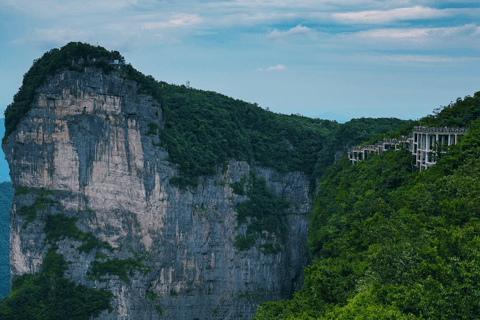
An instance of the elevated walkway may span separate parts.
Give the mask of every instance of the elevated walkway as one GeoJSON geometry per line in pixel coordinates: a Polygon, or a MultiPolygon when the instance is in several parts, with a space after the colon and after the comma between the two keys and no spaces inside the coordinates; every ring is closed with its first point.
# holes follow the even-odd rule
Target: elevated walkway
{"type": "Polygon", "coordinates": [[[465,135],[468,129],[464,128],[436,127],[417,126],[413,129],[412,133],[407,136],[403,136],[399,139],[389,139],[378,142],[374,145],[357,146],[348,150],[348,157],[352,164],[355,164],[359,161],[367,158],[373,153],[378,153],[389,150],[393,150],[408,149],[414,155],[416,160],[415,164],[420,170],[427,169],[432,165],[436,163],[435,158],[437,152],[443,152],[441,147],[446,147],[458,143],[458,136],[465,135]]]}

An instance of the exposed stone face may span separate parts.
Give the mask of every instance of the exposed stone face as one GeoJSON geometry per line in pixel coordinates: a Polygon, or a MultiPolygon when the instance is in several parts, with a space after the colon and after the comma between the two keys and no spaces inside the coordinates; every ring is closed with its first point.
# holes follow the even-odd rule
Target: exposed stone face
{"type": "Polygon", "coordinates": [[[250,168],[247,163],[231,159],[226,173],[200,178],[201,184],[196,188],[182,191],[168,182],[176,172],[176,166],[166,160],[167,152],[151,143],[157,139],[147,135],[147,123],[154,121],[163,126],[161,106],[149,96],[137,94],[136,83],[122,78],[116,73],[106,75],[97,70],[89,69],[83,73],[65,71],[49,79],[47,84],[38,90],[35,104],[3,147],[9,164],[14,187],[44,188],[55,192],[51,197],[60,204],[45,209],[24,229],[22,225],[25,219],[16,212],[21,206],[33,204],[36,195],[28,194],[14,196],[10,222],[11,232],[10,257],[12,277],[38,271],[46,253],[43,215],[62,212],[69,216],[79,216],[77,225],[82,231],[91,232],[102,241],[106,241],[117,250],[112,253],[103,248],[101,252],[120,259],[134,258],[132,251],[148,254],[151,271],[145,274],[136,271],[129,284],[113,275],[103,282],[88,279],[87,272],[98,251],[78,253],[80,243],[67,238],[60,241],[58,250],[70,264],[66,276],[89,287],[104,288],[114,293],[113,312],[104,311],[99,319],[160,319],[155,304],[163,309],[162,319],[250,319],[260,301],[285,299],[302,286],[302,270],[309,260],[306,245],[308,221],[306,215],[312,209],[308,192],[308,177],[298,172],[280,174],[273,169],[260,167],[250,168]],[[275,194],[291,203],[284,248],[280,253],[265,255],[255,248],[239,253],[233,245],[236,234],[246,228],[242,226],[236,230],[235,204],[249,199],[233,193],[228,183],[237,182],[252,169],[267,180],[267,185],[275,194]],[[147,290],[163,297],[152,300],[146,297],[147,290]],[[225,186],[215,182],[226,181],[225,186]]]}

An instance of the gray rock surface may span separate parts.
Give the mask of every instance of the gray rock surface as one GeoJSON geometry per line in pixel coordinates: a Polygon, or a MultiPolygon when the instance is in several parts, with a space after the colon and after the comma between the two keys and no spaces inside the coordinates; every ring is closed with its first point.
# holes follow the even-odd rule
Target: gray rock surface
{"type": "Polygon", "coordinates": [[[55,192],[50,198],[60,202],[38,213],[35,221],[22,228],[25,218],[17,214],[19,207],[32,204],[36,196],[32,193],[14,196],[11,212],[10,264],[12,277],[38,271],[46,252],[43,215],[60,213],[79,218],[77,225],[82,231],[90,232],[116,249],[112,254],[105,249],[79,253],[80,242],[67,238],[60,241],[58,250],[70,264],[66,276],[89,287],[104,288],[115,293],[112,312],[104,311],[99,319],[250,319],[258,304],[264,301],[290,298],[303,284],[302,270],[309,260],[306,244],[308,223],[306,215],[312,209],[308,191],[308,177],[298,172],[282,174],[273,169],[261,167],[250,168],[247,163],[231,159],[226,172],[200,178],[201,184],[196,188],[182,191],[168,182],[176,172],[176,165],[168,162],[166,150],[152,144],[155,140],[146,134],[151,120],[163,125],[161,106],[148,95],[137,94],[136,83],[122,78],[116,71],[107,76],[96,69],[87,69],[84,73],[65,71],[49,78],[46,85],[38,89],[34,105],[3,147],[9,166],[14,187],[44,188],[55,192]],[[291,204],[287,218],[288,231],[281,253],[265,255],[256,248],[239,253],[233,246],[235,235],[246,231],[244,226],[237,228],[235,204],[249,199],[233,193],[229,183],[237,182],[252,169],[266,179],[268,188],[291,204]],[[135,272],[129,284],[114,275],[102,282],[88,279],[87,272],[98,251],[118,259],[135,258],[134,253],[147,254],[146,265],[152,269],[147,273],[135,272]],[[147,291],[157,294],[158,298],[150,299],[145,295],[147,291]],[[154,306],[159,306],[163,309],[161,317],[154,306]]]}

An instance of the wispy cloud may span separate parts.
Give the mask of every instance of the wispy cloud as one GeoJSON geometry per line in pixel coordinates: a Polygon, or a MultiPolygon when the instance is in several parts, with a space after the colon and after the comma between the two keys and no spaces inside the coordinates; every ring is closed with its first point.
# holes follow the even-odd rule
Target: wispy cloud
{"type": "Polygon", "coordinates": [[[429,19],[445,17],[452,15],[452,10],[442,10],[418,6],[415,7],[401,8],[385,11],[380,11],[376,10],[356,12],[336,13],[332,16],[340,21],[350,23],[383,23],[393,21],[406,20],[429,19]]]}
{"type": "Polygon", "coordinates": [[[480,58],[472,57],[452,57],[425,55],[395,55],[391,56],[387,56],[382,59],[393,61],[402,62],[408,62],[431,63],[450,63],[465,62],[470,63],[475,62],[479,62],[480,58]]]}
{"type": "Polygon", "coordinates": [[[259,68],[255,70],[257,71],[279,71],[286,70],[286,67],[284,65],[280,64],[279,64],[275,66],[270,66],[270,67],[263,69],[265,68],[259,68]]]}
{"type": "Polygon", "coordinates": [[[281,39],[299,37],[304,36],[308,36],[314,33],[312,31],[310,28],[299,25],[297,25],[297,26],[286,31],[280,31],[277,29],[275,29],[267,35],[267,38],[274,40],[278,40],[281,39]]]}
{"type": "Polygon", "coordinates": [[[62,16],[77,16],[75,17],[84,16],[87,14],[94,16],[100,13],[109,13],[112,15],[117,15],[122,10],[131,10],[138,2],[138,0],[104,0],[100,1],[96,0],[90,0],[78,1],[66,0],[62,1],[58,0],[44,0],[40,1],[28,0],[1,0],[4,4],[17,10],[35,16],[42,16],[52,18],[58,18],[62,16]]]}
{"type": "Polygon", "coordinates": [[[359,42],[364,41],[370,46],[383,42],[398,39],[408,41],[430,39],[447,32],[448,27],[435,28],[435,21],[423,28],[418,26],[390,29],[384,29],[362,26],[362,31],[358,31],[356,24],[378,24],[398,21],[452,17],[461,14],[473,21],[475,17],[469,16],[465,12],[474,12],[476,9],[434,9],[435,0],[304,0],[223,0],[219,1],[207,0],[203,1],[185,0],[175,2],[150,0],[86,0],[82,2],[53,0],[34,1],[30,0],[0,0],[0,10],[5,7],[12,8],[29,21],[25,25],[26,32],[19,38],[9,43],[13,45],[33,45],[39,47],[61,46],[70,41],[83,41],[124,50],[160,45],[184,44],[192,38],[201,35],[217,34],[218,39],[223,36],[241,40],[247,29],[255,28],[262,31],[248,36],[251,41],[274,40],[261,45],[269,46],[282,45],[288,42],[295,42],[312,46],[322,45],[329,48],[351,48],[350,39],[359,42]],[[271,31],[265,34],[266,29],[271,31]]]}
{"type": "Polygon", "coordinates": [[[143,28],[148,29],[155,29],[167,27],[177,27],[188,26],[199,22],[202,20],[197,16],[199,15],[188,15],[178,14],[173,17],[173,18],[166,22],[148,22],[143,25],[143,28]]]}
{"type": "Polygon", "coordinates": [[[280,64],[279,64],[275,66],[271,66],[266,69],[266,71],[271,71],[284,70],[287,68],[284,65],[280,64]]]}
{"type": "Polygon", "coordinates": [[[417,41],[438,40],[450,38],[451,39],[462,39],[475,38],[480,36],[480,28],[473,24],[463,25],[465,26],[452,27],[430,28],[406,28],[384,29],[375,29],[358,33],[363,37],[394,41],[402,40],[407,41],[417,41]]]}

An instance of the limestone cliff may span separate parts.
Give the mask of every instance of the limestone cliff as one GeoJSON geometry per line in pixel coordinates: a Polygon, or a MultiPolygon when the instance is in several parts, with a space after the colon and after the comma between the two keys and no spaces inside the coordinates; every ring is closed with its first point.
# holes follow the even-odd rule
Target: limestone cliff
{"type": "Polygon", "coordinates": [[[89,252],[79,250],[81,242],[67,237],[59,240],[57,252],[63,255],[68,264],[67,277],[90,288],[105,289],[113,293],[112,310],[102,312],[99,319],[250,319],[259,302],[289,298],[303,283],[302,269],[309,261],[306,243],[308,222],[306,214],[311,211],[308,177],[299,172],[279,173],[273,169],[257,166],[250,167],[246,162],[231,159],[226,171],[213,176],[203,176],[198,187],[182,190],[168,183],[176,173],[176,165],[167,161],[167,151],[154,145],[155,139],[148,135],[148,124],[153,120],[163,126],[164,122],[158,102],[148,95],[138,94],[136,82],[122,78],[117,70],[107,75],[95,68],[86,68],[85,72],[63,71],[49,77],[46,84],[37,89],[33,106],[3,146],[15,190],[35,190],[39,192],[17,192],[14,197],[11,212],[10,264],[12,277],[38,272],[49,246],[44,232],[45,216],[62,213],[68,217],[77,217],[76,226],[85,234],[90,232],[101,241],[107,242],[114,249],[98,248],[89,252]],[[248,200],[247,196],[233,193],[229,184],[239,181],[251,171],[265,178],[269,189],[290,203],[286,235],[280,252],[265,254],[256,247],[246,251],[237,251],[234,246],[235,235],[245,231],[244,225],[237,228],[235,204],[248,200]],[[127,280],[117,275],[91,276],[92,264],[116,258],[141,261],[143,268],[132,269],[127,280]],[[50,206],[38,206],[31,222],[25,215],[19,215],[19,210],[36,204],[41,188],[50,192],[43,197],[50,199],[50,206]]]}

